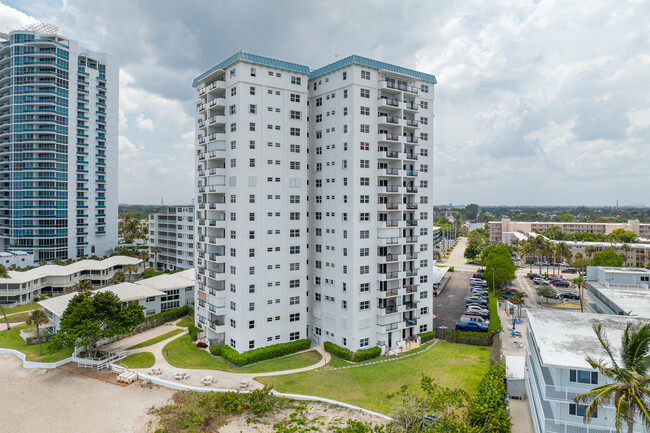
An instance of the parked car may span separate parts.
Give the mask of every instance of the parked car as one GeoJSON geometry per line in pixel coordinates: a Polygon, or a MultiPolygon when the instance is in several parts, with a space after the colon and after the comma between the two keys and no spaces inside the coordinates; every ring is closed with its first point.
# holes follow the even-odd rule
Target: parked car
{"type": "Polygon", "coordinates": [[[563,270],[564,273],[568,273],[573,274],[577,273],[577,270],[574,268],[567,268],[563,270]]]}
{"type": "Polygon", "coordinates": [[[477,323],[483,325],[488,325],[489,322],[477,315],[471,315],[465,314],[460,317],[460,323],[477,323]]]}
{"type": "Polygon", "coordinates": [[[553,286],[558,287],[568,288],[572,285],[567,281],[560,281],[552,283],[553,286]]]}
{"type": "Polygon", "coordinates": [[[518,292],[518,289],[512,288],[507,288],[502,290],[503,293],[514,293],[518,292]]]}
{"type": "Polygon", "coordinates": [[[472,277],[473,278],[484,280],[483,274],[481,273],[474,273],[472,277]]]}
{"type": "Polygon", "coordinates": [[[484,318],[489,318],[490,316],[489,310],[485,308],[482,308],[476,305],[471,305],[469,306],[468,306],[465,312],[466,315],[476,315],[480,316],[484,318]]]}
{"type": "Polygon", "coordinates": [[[580,297],[577,293],[569,292],[563,292],[558,295],[562,298],[567,299],[579,300],[580,298],[580,297]]]}
{"type": "Polygon", "coordinates": [[[483,282],[482,283],[474,282],[470,282],[470,287],[481,287],[483,288],[487,287],[487,283],[483,282]]]}
{"type": "Polygon", "coordinates": [[[457,323],[455,327],[457,331],[458,330],[476,332],[487,332],[488,328],[488,326],[487,325],[483,325],[476,323],[471,322],[469,323],[457,323]]]}
{"type": "Polygon", "coordinates": [[[485,298],[489,297],[488,296],[488,292],[483,290],[472,290],[471,293],[472,296],[479,296],[485,298]]]}
{"type": "Polygon", "coordinates": [[[538,278],[533,279],[533,284],[538,285],[543,285],[547,284],[547,281],[544,279],[540,277],[536,277],[538,278]]]}
{"type": "Polygon", "coordinates": [[[536,278],[541,278],[542,276],[542,275],[534,273],[529,273],[526,275],[530,278],[528,279],[534,280],[536,278]]]}

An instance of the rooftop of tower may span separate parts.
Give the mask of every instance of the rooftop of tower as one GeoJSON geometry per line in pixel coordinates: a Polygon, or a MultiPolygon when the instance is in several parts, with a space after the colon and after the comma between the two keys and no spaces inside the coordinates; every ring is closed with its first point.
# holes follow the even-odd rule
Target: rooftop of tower
{"type": "Polygon", "coordinates": [[[421,72],[395,65],[371,59],[356,55],[352,55],[345,58],[315,70],[310,73],[309,80],[313,79],[345,67],[351,64],[354,64],[378,70],[384,70],[411,77],[416,79],[434,84],[438,84],[434,75],[421,72]]]}

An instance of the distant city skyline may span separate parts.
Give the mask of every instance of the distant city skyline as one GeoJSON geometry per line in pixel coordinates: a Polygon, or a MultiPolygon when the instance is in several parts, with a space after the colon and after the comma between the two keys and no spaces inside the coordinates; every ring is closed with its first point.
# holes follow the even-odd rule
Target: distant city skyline
{"type": "Polygon", "coordinates": [[[477,203],[483,205],[612,205],[618,200],[621,207],[644,201],[639,195],[650,182],[650,87],[643,85],[650,64],[649,11],[642,2],[574,2],[558,4],[549,1],[488,4],[476,1],[445,4],[397,4],[389,2],[322,3],[262,2],[221,2],[218,7],[198,1],[168,2],[114,0],[110,2],[0,1],[0,32],[39,20],[60,26],[61,33],[85,42],[89,49],[116,55],[120,64],[120,203],[158,204],[162,195],[166,203],[189,203],[194,194],[194,101],[191,84],[195,77],[231,53],[240,50],[265,54],[303,64],[321,65],[354,53],[437,75],[434,135],[434,205],[453,203],[477,203]],[[411,29],[388,36],[387,28],[411,29]]]}

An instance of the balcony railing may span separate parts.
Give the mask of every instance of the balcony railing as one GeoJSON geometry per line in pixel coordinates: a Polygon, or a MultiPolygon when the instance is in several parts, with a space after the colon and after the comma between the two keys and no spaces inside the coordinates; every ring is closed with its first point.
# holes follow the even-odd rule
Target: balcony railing
{"type": "Polygon", "coordinates": [[[380,98],[380,103],[382,103],[389,106],[399,107],[400,100],[396,99],[389,98],[383,97],[380,98]]]}

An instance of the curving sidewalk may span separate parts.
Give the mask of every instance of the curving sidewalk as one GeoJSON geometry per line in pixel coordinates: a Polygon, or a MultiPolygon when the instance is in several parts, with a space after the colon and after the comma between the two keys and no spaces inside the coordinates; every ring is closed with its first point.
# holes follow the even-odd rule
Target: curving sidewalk
{"type": "Polygon", "coordinates": [[[131,369],[143,374],[148,374],[151,368],[158,368],[162,370],[162,374],[157,376],[165,380],[174,381],[174,377],[176,373],[190,373],[190,378],[180,383],[190,386],[208,388],[229,389],[236,390],[240,389],[240,383],[244,381],[251,383],[251,389],[259,389],[264,388],[262,384],[254,380],[255,377],[272,376],[290,374],[314,370],[324,366],[330,361],[331,355],[320,345],[307,350],[317,350],[323,358],[320,361],[310,366],[296,369],[261,373],[239,373],[220,370],[206,369],[188,369],[175,367],[168,363],[164,357],[162,352],[165,345],[177,338],[184,336],[188,332],[184,332],[150,346],[127,351],[127,354],[145,352],[149,352],[153,354],[155,358],[155,363],[153,367],[144,369],[131,369]],[[201,379],[206,376],[211,376],[215,378],[216,382],[210,386],[205,386],[201,384],[201,379]]]}

